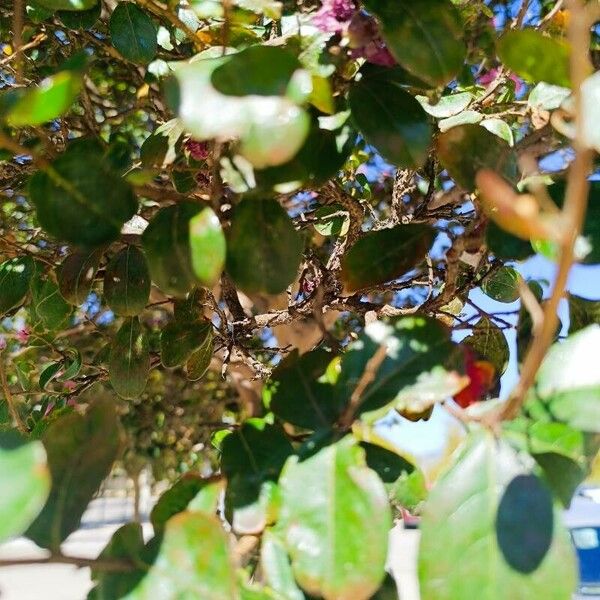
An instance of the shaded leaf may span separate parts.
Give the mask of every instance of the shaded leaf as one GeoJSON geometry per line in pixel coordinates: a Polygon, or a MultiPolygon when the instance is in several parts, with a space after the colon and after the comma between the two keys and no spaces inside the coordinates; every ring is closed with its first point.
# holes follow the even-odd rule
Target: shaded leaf
{"type": "Polygon", "coordinates": [[[569,294],[568,298],[570,322],[569,333],[572,334],[583,329],[589,325],[596,324],[600,324],[600,301],[594,300],[590,300],[577,296],[573,294],[569,294]]]}
{"type": "Polygon", "coordinates": [[[103,156],[102,149],[96,140],[79,140],[70,143],[66,151],[53,161],[46,171],[37,171],[31,178],[29,188],[30,198],[37,210],[37,217],[42,227],[51,235],[77,245],[88,246],[97,246],[115,239],[119,235],[122,225],[136,213],[137,201],[131,189],[108,165],[103,156]]]}
{"type": "Polygon", "coordinates": [[[112,257],[105,270],[104,283],[104,298],[111,309],[117,314],[123,316],[135,316],[144,310],[149,299],[151,285],[149,269],[144,253],[138,248],[132,245],[128,245],[112,257]]]}
{"type": "Polygon", "coordinates": [[[351,293],[383,283],[398,278],[417,266],[423,261],[434,237],[434,231],[429,225],[411,224],[370,232],[359,239],[343,257],[341,277],[346,292],[351,293]]]}
{"type": "Polygon", "coordinates": [[[197,495],[207,482],[204,478],[194,473],[187,473],[180,478],[175,484],[161,495],[151,511],[150,520],[155,532],[162,530],[171,517],[181,512],[186,510],[189,504],[197,495]]]}
{"type": "Polygon", "coordinates": [[[109,23],[111,42],[121,55],[130,61],[142,64],[146,64],[153,60],[157,51],[157,30],[151,18],[133,2],[120,2],[112,13],[109,23]]]}
{"type": "Polygon", "coordinates": [[[564,506],[568,508],[576,490],[586,477],[586,472],[581,465],[567,457],[556,453],[542,453],[533,455],[536,461],[543,471],[544,478],[550,488],[564,506]]]}
{"type": "Polygon", "coordinates": [[[227,271],[238,286],[247,293],[260,293],[275,294],[283,292],[295,279],[302,255],[302,240],[294,228],[291,219],[275,199],[262,200],[246,198],[234,210],[231,226],[227,240],[227,271]]]}
{"type": "Polygon", "coordinates": [[[5,261],[0,264],[0,316],[2,316],[10,310],[17,306],[23,301],[29,290],[31,279],[35,272],[35,264],[32,258],[28,256],[20,256],[5,261]]]}
{"type": "Polygon", "coordinates": [[[422,0],[417,7],[408,0],[367,0],[364,5],[380,19],[383,38],[394,57],[402,66],[413,74],[434,87],[446,84],[456,76],[462,67],[467,52],[463,39],[463,26],[458,11],[453,5],[442,0],[422,0]]]}
{"type": "Polygon", "coordinates": [[[188,379],[195,381],[201,379],[207,371],[210,365],[214,351],[214,340],[211,326],[206,336],[205,341],[196,351],[191,354],[186,363],[185,368],[188,379]]]}
{"type": "Polygon", "coordinates": [[[387,81],[381,77],[371,78],[367,69],[359,81],[352,84],[348,98],[353,121],[364,136],[367,142],[371,144],[388,160],[401,167],[419,167],[423,165],[427,157],[432,132],[426,113],[416,99],[396,84],[391,78],[387,81]]]}
{"type": "Polygon", "coordinates": [[[45,432],[42,439],[47,454],[52,480],[52,486],[49,498],[41,513],[28,529],[26,535],[40,546],[57,550],[64,539],[79,527],[82,515],[104,479],[109,473],[121,447],[121,429],[113,406],[110,402],[102,401],[91,405],[85,415],[72,412],[61,417],[52,423],[45,432]]]}
{"type": "Polygon", "coordinates": [[[152,280],[160,287],[163,292],[180,297],[185,295],[198,282],[193,270],[190,245],[190,220],[200,212],[200,206],[187,200],[177,204],[163,208],[156,214],[144,232],[142,238],[143,248],[149,264],[152,280]]]}
{"type": "Polygon", "coordinates": [[[101,13],[101,5],[99,1],[93,7],[86,10],[70,11],[58,11],[58,17],[66,27],[76,30],[78,29],[83,30],[92,28],[100,17],[101,13]]]}
{"type": "Polygon", "coordinates": [[[146,387],[150,367],[149,344],[144,328],[137,317],[132,317],[125,320],[115,336],[110,348],[109,367],[109,376],[111,384],[118,395],[124,398],[136,398],[140,396],[146,387]]]}
{"type": "Polygon", "coordinates": [[[63,299],[58,286],[52,278],[50,274],[45,274],[41,272],[41,266],[38,266],[38,271],[31,281],[31,302],[29,306],[29,311],[33,322],[38,330],[54,331],[66,325],[72,313],[72,307],[63,299]]]}
{"type": "Polygon", "coordinates": [[[89,9],[98,3],[98,0],[36,0],[36,3],[48,9],[53,10],[80,11],[89,9]]]}
{"type": "Polygon", "coordinates": [[[490,362],[494,367],[498,376],[502,375],[506,370],[510,356],[508,343],[504,335],[497,325],[484,315],[477,323],[473,329],[472,334],[463,340],[463,343],[473,348],[478,356],[490,362]]]}
{"type": "Polygon", "coordinates": [[[173,321],[165,326],[161,333],[161,359],[164,366],[170,368],[181,365],[187,361],[193,353],[202,348],[208,341],[209,336],[212,336],[212,326],[208,321],[190,322],[173,321]]]}
{"type": "Polygon", "coordinates": [[[75,252],[67,256],[62,262],[57,271],[57,277],[59,289],[62,296],[68,302],[73,305],[78,306],[85,302],[91,290],[98,268],[102,256],[102,252],[98,250],[88,252],[75,252]]]}

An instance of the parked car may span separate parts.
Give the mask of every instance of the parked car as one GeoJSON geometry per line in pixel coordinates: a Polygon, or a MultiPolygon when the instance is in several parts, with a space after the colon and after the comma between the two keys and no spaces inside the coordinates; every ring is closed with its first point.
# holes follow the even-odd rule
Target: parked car
{"type": "Polygon", "coordinates": [[[579,565],[579,584],[576,598],[583,600],[600,599],[600,487],[582,486],[577,491],[565,516],[565,524],[569,529],[577,554],[579,565]]]}

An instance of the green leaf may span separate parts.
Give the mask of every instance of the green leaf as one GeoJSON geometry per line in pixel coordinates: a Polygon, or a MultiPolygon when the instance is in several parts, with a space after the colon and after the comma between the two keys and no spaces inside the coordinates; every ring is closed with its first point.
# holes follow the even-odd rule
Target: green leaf
{"type": "Polygon", "coordinates": [[[91,405],[85,415],[73,412],[59,418],[48,427],[42,438],[46,451],[52,479],[52,486],[49,498],[41,513],[28,529],[26,535],[40,546],[58,551],[60,544],[67,536],[78,528],[84,511],[105,478],[109,473],[121,447],[122,438],[120,426],[112,403],[104,400],[91,405]]]}
{"type": "Polygon", "coordinates": [[[84,30],[92,28],[100,17],[102,8],[100,2],[97,2],[94,7],[81,11],[58,11],[58,17],[67,28],[75,30],[84,30]]]}
{"type": "Polygon", "coordinates": [[[104,279],[104,298],[111,309],[117,314],[123,316],[134,316],[142,312],[148,303],[151,285],[149,269],[144,253],[138,248],[132,245],[128,245],[113,256],[106,268],[104,279]]]}
{"type": "Polygon", "coordinates": [[[352,84],[348,99],[353,121],[364,136],[367,142],[373,145],[386,159],[403,168],[413,168],[422,166],[426,160],[431,140],[431,127],[425,112],[417,100],[391,80],[386,80],[380,77],[374,78],[369,76],[370,71],[367,69],[360,80],[352,84]]]}
{"type": "Polygon", "coordinates": [[[162,363],[165,367],[170,368],[181,365],[189,359],[191,355],[206,345],[209,337],[212,333],[212,324],[206,321],[190,322],[183,322],[173,321],[165,326],[162,331],[160,340],[161,346],[161,357],[162,363]]]}
{"type": "Polygon", "coordinates": [[[569,333],[572,334],[583,329],[589,325],[596,324],[600,324],[600,301],[594,300],[588,300],[570,293],[568,298],[570,322],[569,333]]]}
{"type": "Polygon", "coordinates": [[[277,294],[282,292],[295,280],[302,255],[303,241],[294,228],[291,220],[283,208],[273,199],[262,200],[246,198],[235,208],[227,241],[227,271],[240,289],[247,293],[258,293],[277,294]]]}
{"type": "Polygon", "coordinates": [[[448,118],[457,115],[466,109],[473,99],[473,95],[469,92],[461,92],[441,97],[435,104],[431,104],[430,99],[426,96],[416,96],[416,98],[427,113],[436,118],[448,118]]]}
{"type": "Polygon", "coordinates": [[[341,277],[346,293],[351,293],[396,279],[419,265],[424,259],[434,238],[434,230],[428,225],[413,224],[397,226],[393,228],[370,232],[359,239],[343,257],[341,277]]]}
{"type": "Polygon", "coordinates": [[[349,400],[368,363],[383,343],[386,347],[386,355],[373,380],[365,389],[361,397],[361,412],[376,411],[385,414],[389,409],[398,408],[409,414],[430,409],[433,404],[457,393],[465,384],[464,379],[455,369],[462,365],[462,352],[450,339],[449,331],[437,320],[419,316],[411,316],[394,319],[387,323],[376,321],[366,326],[363,334],[354,342],[350,344],[347,351],[342,357],[340,375],[336,385],[336,393],[349,400]]]}
{"type": "Polygon", "coordinates": [[[529,445],[529,449],[532,454],[552,453],[561,455],[576,461],[580,460],[584,455],[584,437],[581,431],[576,430],[563,423],[553,422],[544,422],[538,421],[531,424],[528,430],[529,445]]]}
{"type": "Polygon", "coordinates": [[[365,442],[361,442],[361,446],[365,451],[365,455],[367,466],[378,474],[381,480],[386,484],[390,484],[395,482],[404,474],[410,474],[415,470],[415,466],[397,453],[377,445],[365,442]]]}
{"type": "Polygon", "coordinates": [[[586,472],[579,463],[560,454],[554,453],[542,453],[533,455],[536,461],[542,470],[544,478],[550,488],[567,509],[570,504],[576,489],[583,481],[586,477],[586,472]]]}
{"type": "Polygon", "coordinates": [[[301,67],[297,58],[290,52],[280,47],[272,46],[254,45],[233,55],[225,62],[219,66],[212,72],[211,81],[215,89],[222,94],[243,97],[249,95],[272,96],[284,96],[289,83],[295,71],[301,67]]]}
{"type": "Polygon", "coordinates": [[[97,4],[99,0],[36,0],[36,4],[40,5],[51,10],[81,11],[89,9],[97,4]]]}
{"type": "Polygon", "coordinates": [[[147,64],[153,60],[157,51],[157,30],[151,18],[133,2],[120,2],[111,15],[109,23],[111,42],[123,57],[133,62],[141,64],[147,64]]]}
{"type": "Polygon", "coordinates": [[[6,116],[6,119],[10,125],[17,127],[32,126],[40,125],[52,120],[68,111],[77,97],[82,86],[82,74],[77,71],[65,70],[45,79],[40,82],[39,86],[28,88],[25,93],[10,110],[6,116]]]}
{"type": "Polygon", "coordinates": [[[282,501],[278,526],[283,533],[285,545],[289,553],[296,581],[310,594],[321,596],[327,600],[366,600],[378,589],[385,575],[388,533],[392,523],[385,488],[377,475],[366,466],[364,452],[351,438],[346,438],[336,444],[330,445],[302,462],[294,458],[287,463],[281,477],[282,501]]]}
{"type": "Polygon", "coordinates": [[[58,286],[52,278],[50,274],[45,274],[40,271],[36,273],[31,282],[31,301],[29,308],[31,318],[37,329],[51,331],[55,331],[66,325],[70,318],[72,313],[72,307],[63,299],[58,286]]]}
{"type": "Polygon", "coordinates": [[[137,209],[137,201],[130,187],[115,173],[109,167],[103,156],[102,149],[95,139],[72,141],[66,151],[51,163],[45,171],[39,170],[31,177],[29,189],[30,198],[36,208],[38,221],[48,233],[60,239],[82,246],[98,246],[117,238],[123,224],[133,216],[137,209]]]}
{"type": "Polygon", "coordinates": [[[316,221],[314,225],[317,232],[324,236],[344,236],[348,233],[350,222],[350,214],[340,205],[334,204],[320,207],[315,212],[315,217],[316,221]]]}
{"type": "Polygon", "coordinates": [[[472,334],[463,340],[463,343],[473,348],[478,356],[490,362],[494,367],[498,376],[502,375],[505,372],[509,362],[510,356],[508,343],[504,335],[497,325],[487,317],[483,315],[472,329],[472,334]]]}
{"type": "Polygon", "coordinates": [[[220,277],[225,263],[226,255],[226,240],[218,217],[210,207],[206,207],[189,221],[190,235],[189,242],[190,246],[192,267],[201,284],[210,287],[214,286],[220,277]]]}
{"type": "Polygon", "coordinates": [[[528,105],[532,108],[547,110],[554,110],[560,107],[562,103],[571,93],[570,89],[563,87],[549,84],[544,82],[539,82],[531,91],[528,98],[528,105]]]}
{"type": "Polygon", "coordinates": [[[205,341],[198,350],[195,351],[187,360],[185,369],[188,379],[195,381],[201,379],[207,371],[210,365],[214,351],[214,341],[212,327],[208,331],[205,341]]]}
{"type": "Polygon", "coordinates": [[[448,118],[440,120],[438,123],[439,130],[443,133],[454,127],[469,124],[476,124],[481,122],[483,118],[482,114],[474,110],[467,110],[448,118]]]}
{"type": "Polygon", "coordinates": [[[128,561],[139,567],[130,571],[122,572],[115,572],[92,569],[92,578],[98,582],[88,597],[88,600],[112,600],[123,597],[135,587],[145,575],[144,563],[148,553],[144,547],[142,526],[138,523],[128,523],[117,529],[106,546],[97,558],[101,560],[119,560],[128,561]]]}
{"type": "Polygon", "coordinates": [[[11,537],[20,535],[31,523],[37,516],[43,507],[50,491],[50,477],[46,462],[46,453],[41,442],[35,441],[25,443],[14,433],[2,433],[0,437],[0,485],[3,491],[0,497],[0,540],[3,541],[11,537]]]}
{"type": "Polygon", "coordinates": [[[187,200],[177,204],[163,208],[156,214],[144,232],[142,239],[143,248],[149,264],[152,279],[164,293],[180,297],[184,296],[198,282],[193,270],[190,243],[190,220],[200,212],[200,206],[187,200]]]}
{"type": "Polygon", "coordinates": [[[570,336],[563,342],[554,344],[547,354],[538,372],[534,388],[531,394],[531,400],[536,399],[542,402],[554,418],[584,432],[600,432],[600,372],[595,366],[596,353],[600,343],[600,325],[595,324],[587,327],[570,336]]]}
{"type": "Polygon", "coordinates": [[[497,50],[500,60],[510,69],[520,76],[531,82],[542,82],[564,87],[570,87],[569,57],[570,49],[567,43],[554,37],[545,36],[542,32],[532,29],[524,29],[522,30],[510,30],[501,37],[497,45],[497,50]]]}
{"type": "Polygon", "coordinates": [[[269,409],[279,418],[287,422],[302,428],[315,429],[332,425],[339,417],[346,403],[343,398],[336,398],[332,392],[332,386],[326,382],[322,382],[322,377],[334,357],[331,353],[323,349],[317,349],[299,356],[297,348],[289,354],[277,367],[272,374],[268,394],[270,398],[269,409]]]}
{"type": "Polygon", "coordinates": [[[466,47],[463,39],[464,27],[457,9],[450,3],[440,0],[421,0],[417,7],[408,0],[368,0],[364,3],[367,10],[375,14],[380,20],[383,39],[396,60],[407,70],[415,76],[435,87],[442,86],[452,80],[461,70],[466,54],[466,47]]]}
{"type": "Polygon", "coordinates": [[[504,260],[524,260],[534,254],[533,249],[529,241],[525,241],[510,234],[505,231],[492,221],[488,221],[486,229],[486,242],[489,250],[498,258],[504,260]]]}
{"type": "Polygon", "coordinates": [[[291,566],[290,561],[283,542],[277,535],[270,530],[266,530],[262,537],[261,550],[261,567],[265,578],[265,582],[275,591],[279,593],[287,600],[304,600],[305,596],[297,586],[291,566]]]}
{"type": "Polygon", "coordinates": [[[28,256],[20,256],[5,261],[0,264],[0,316],[2,316],[22,302],[29,291],[30,282],[35,272],[35,264],[33,259],[28,256]]]}
{"type": "Polygon", "coordinates": [[[437,138],[437,152],[442,165],[456,182],[460,186],[467,190],[472,190],[476,187],[475,176],[480,169],[489,168],[503,175],[510,180],[516,178],[516,160],[508,145],[502,140],[479,125],[464,125],[454,127],[443,133],[437,138]]]}
{"type": "Polygon", "coordinates": [[[384,581],[382,585],[374,596],[372,596],[371,600],[396,600],[400,597],[398,588],[394,579],[388,572],[386,575],[384,581]]]}
{"type": "Polygon", "coordinates": [[[513,267],[503,266],[492,272],[489,276],[485,277],[481,287],[482,291],[488,296],[494,300],[505,303],[510,303],[519,299],[519,288],[518,283],[520,275],[513,267]]]}
{"type": "Polygon", "coordinates": [[[437,483],[431,492],[422,514],[419,556],[419,579],[422,600],[463,600],[468,597],[489,600],[512,598],[523,600],[543,598],[570,598],[576,583],[576,569],[574,553],[568,536],[560,524],[560,512],[556,511],[553,521],[547,522],[552,509],[547,495],[540,491],[539,484],[519,483],[509,486],[519,475],[530,477],[515,451],[503,439],[498,440],[490,432],[476,431],[470,435],[455,464],[437,483]],[[552,527],[550,548],[546,551],[548,527],[552,527]],[[531,496],[522,497],[523,487],[533,492],[531,496]],[[520,548],[525,549],[525,557],[519,553],[520,548]],[[533,572],[523,573],[534,566],[533,572]]]}
{"type": "Polygon", "coordinates": [[[151,511],[150,520],[156,533],[162,530],[171,517],[182,512],[187,509],[188,505],[207,484],[207,480],[194,473],[187,473],[178,480],[174,485],[161,495],[151,511]]]}
{"type": "Polygon", "coordinates": [[[546,555],[552,542],[554,524],[553,505],[552,498],[548,490],[535,475],[521,474],[513,478],[504,491],[498,507],[496,524],[497,542],[504,558],[512,569],[521,573],[530,574],[538,568],[546,555]]]}
{"type": "Polygon", "coordinates": [[[182,512],[168,521],[157,558],[147,574],[137,587],[122,600],[165,600],[177,598],[202,598],[202,600],[233,600],[238,597],[234,566],[229,554],[229,541],[217,517],[198,512],[182,512]]]}
{"type": "MultiPolygon", "coordinates": [[[[196,139],[203,140],[216,138],[220,140],[240,139],[240,153],[258,169],[284,164],[294,157],[304,143],[310,128],[310,120],[306,112],[289,98],[282,95],[263,96],[252,94],[241,96],[226,95],[218,91],[212,84],[212,76],[216,69],[236,58],[241,53],[215,58],[206,57],[198,58],[191,63],[179,64],[174,69],[175,85],[173,106],[186,130],[196,139]]],[[[264,76],[262,69],[248,74],[259,86],[264,76]]]]}
{"type": "Polygon", "coordinates": [[[116,334],[111,345],[109,363],[109,376],[111,384],[118,395],[122,397],[131,399],[139,397],[145,389],[150,368],[149,344],[145,330],[137,317],[132,317],[126,319],[116,334]]]}
{"type": "Polygon", "coordinates": [[[57,279],[60,292],[63,298],[72,305],[78,306],[85,302],[91,290],[102,256],[102,251],[95,250],[90,252],[75,252],[68,255],[57,269],[57,279]]]}
{"type": "Polygon", "coordinates": [[[492,133],[505,141],[512,147],[514,144],[514,137],[512,129],[504,120],[497,118],[486,118],[480,122],[480,125],[492,133]]]}
{"type": "Polygon", "coordinates": [[[428,491],[427,482],[421,469],[415,468],[412,472],[404,471],[394,483],[390,485],[389,495],[392,501],[412,513],[419,513],[428,495],[428,491]]]}

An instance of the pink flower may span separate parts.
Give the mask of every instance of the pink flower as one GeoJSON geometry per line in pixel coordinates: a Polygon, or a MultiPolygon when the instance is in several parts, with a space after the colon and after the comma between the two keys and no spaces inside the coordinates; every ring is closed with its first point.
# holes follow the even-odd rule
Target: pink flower
{"type": "Polygon", "coordinates": [[[4,350],[6,348],[7,344],[5,337],[1,336],[0,337],[0,351],[4,350]]]}
{"type": "Polygon", "coordinates": [[[348,30],[349,45],[352,49],[352,56],[355,58],[362,57],[374,64],[390,67],[396,65],[396,61],[387,48],[380,35],[377,22],[370,16],[362,12],[356,12],[349,23],[348,30]]]}
{"type": "MultiPolygon", "coordinates": [[[[477,83],[483,86],[487,86],[493,83],[497,79],[499,72],[499,68],[496,67],[489,70],[483,74],[477,79],[477,83]]],[[[524,86],[523,81],[514,74],[510,74],[509,77],[515,84],[515,93],[518,95],[524,86]]]]}
{"type": "Polygon", "coordinates": [[[355,0],[324,0],[320,9],[313,15],[312,22],[316,27],[322,31],[334,33],[339,33],[343,31],[357,9],[355,0]]]}
{"type": "Polygon", "coordinates": [[[209,155],[209,149],[207,141],[199,141],[190,139],[185,142],[185,148],[189,153],[194,160],[201,161],[206,160],[209,155]]]}
{"type": "Polygon", "coordinates": [[[26,329],[22,329],[17,332],[16,337],[17,341],[22,344],[27,344],[29,337],[29,331],[26,329]]]}
{"type": "Polygon", "coordinates": [[[63,386],[65,390],[71,392],[75,390],[77,386],[75,382],[71,380],[68,380],[64,382],[63,386]]]}

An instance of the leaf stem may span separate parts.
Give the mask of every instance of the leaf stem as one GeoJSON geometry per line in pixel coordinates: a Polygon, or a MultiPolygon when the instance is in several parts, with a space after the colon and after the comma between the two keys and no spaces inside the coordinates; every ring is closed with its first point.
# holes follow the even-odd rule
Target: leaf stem
{"type": "Polygon", "coordinates": [[[54,554],[50,556],[39,558],[27,558],[5,559],[0,560],[0,568],[6,567],[26,565],[59,564],[70,564],[81,568],[86,567],[109,572],[130,572],[135,569],[134,565],[129,561],[125,560],[111,559],[97,559],[81,557],[69,556],[61,554],[54,554]]]}

